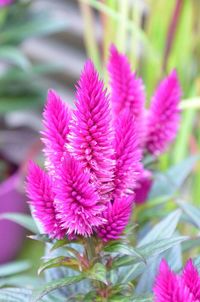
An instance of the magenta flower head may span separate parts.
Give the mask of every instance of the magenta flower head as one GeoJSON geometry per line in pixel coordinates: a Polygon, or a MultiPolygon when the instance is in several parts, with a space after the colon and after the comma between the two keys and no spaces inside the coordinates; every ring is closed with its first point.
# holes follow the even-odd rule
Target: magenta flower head
{"type": "Polygon", "coordinates": [[[62,238],[66,232],[61,227],[60,221],[57,217],[57,211],[56,213],[54,198],[55,200],[55,194],[53,190],[53,183],[52,178],[45,173],[42,169],[32,162],[30,162],[28,170],[27,183],[26,189],[29,199],[30,197],[30,202],[29,202],[33,209],[33,213],[36,218],[40,221],[43,227],[45,233],[49,234],[50,238],[62,238]]]}
{"type": "Polygon", "coordinates": [[[191,260],[187,262],[182,275],[178,275],[171,271],[168,265],[165,260],[162,260],[157,278],[155,284],[154,288],[155,302],[195,302],[200,301],[200,277],[198,274],[197,270],[194,266],[191,260]]]}
{"type": "Polygon", "coordinates": [[[0,0],[0,7],[8,6],[12,4],[13,0],[0,0]]]}
{"type": "Polygon", "coordinates": [[[116,198],[113,202],[109,202],[105,211],[103,211],[103,216],[107,222],[102,225],[98,230],[98,234],[106,243],[106,241],[119,239],[121,235],[128,223],[131,215],[133,204],[133,196],[127,196],[129,197],[116,198]]]}
{"type": "Polygon", "coordinates": [[[137,133],[138,125],[130,109],[123,110],[118,118],[113,119],[110,99],[96,71],[92,62],[88,61],[85,66],[77,86],[76,107],[72,113],[68,107],[54,91],[49,91],[46,105],[43,116],[45,129],[42,133],[45,146],[45,151],[47,174],[34,164],[30,165],[27,181],[27,192],[36,217],[43,226],[45,232],[51,237],[61,238],[66,235],[72,238],[78,235],[88,237],[95,233],[106,241],[108,240],[120,238],[129,220],[133,205],[134,190],[136,179],[141,169],[141,150],[137,133]]]}
{"type": "Polygon", "coordinates": [[[94,229],[100,225],[105,221],[101,215],[102,211],[105,207],[101,204],[99,204],[100,199],[94,187],[90,182],[90,174],[87,172],[83,172],[82,165],[72,157],[65,157],[62,163],[61,167],[58,171],[58,177],[56,189],[56,208],[59,213],[57,217],[61,220],[61,223],[64,229],[67,229],[67,234],[71,235],[75,234],[79,235],[88,236],[92,234],[94,229]]]}
{"type": "Polygon", "coordinates": [[[125,109],[129,109],[133,116],[136,117],[143,115],[145,100],[144,86],[141,79],[136,77],[136,74],[132,72],[128,59],[124,54],[119,53],[115,46],[111,44],[110,51],[110,56],[108,64],[108,70],[110,78],[111,96],[114,113],[117,115],[125,109]]]}
{"type": "Polygon", "coordinates": [[[158,155],[165,151],[168,146],[174,139],[177,133],[180,119],[180,115],[179,104],[181,96],[181,90],[176,71],[174,69],[160,84],[157,89],[152,99],[147,120],[146,150],[150,153],[156,155],[158,155]]]}
{"type": "Polygon", "coordinates": [[[91,174],[92,179],[98,187],[99,192],[103,195],[112,190],[112,184],[114,163],[113,156],[114,152],[113,147],[113,130],[110,100],[107,94],[102,81],[100,80],[92,62],[88,61],[86,64],[77,87],[76,104],[76,109],[74,112],[70,129],[69,142],[68,149],[75,158],[82,163],[83,167],[87,169],[91,174]]]}

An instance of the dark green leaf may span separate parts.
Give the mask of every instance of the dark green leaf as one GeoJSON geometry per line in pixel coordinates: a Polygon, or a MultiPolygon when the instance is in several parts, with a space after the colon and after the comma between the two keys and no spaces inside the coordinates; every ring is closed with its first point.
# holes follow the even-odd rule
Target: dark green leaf
{"type": "Polygon", "coordinates": [[[25,56],[18,48],[10,46],[4,45],[0,47],[0,60],[4,60],[9,62],[23,69],[26,69],[30,67],[30,64],[28,60],[25,56]]]}
{"type": "Polygon", "coordinates": [[[37,227],[32,217],[29,215],[18,213],[5,213],[0,215],[0,219],[7,219],[12,221],[22,226],[33,233],[37,233],[38,231],[37,227]]]}

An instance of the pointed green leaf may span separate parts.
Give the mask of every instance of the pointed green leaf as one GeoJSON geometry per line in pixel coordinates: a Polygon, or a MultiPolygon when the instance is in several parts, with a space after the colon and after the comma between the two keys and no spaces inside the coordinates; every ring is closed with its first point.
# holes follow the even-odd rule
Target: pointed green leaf
{"type": "Polygon", "coordinates": [[[106,284],[107,284],[106,275],[106,268],[103,264],[99,263],[96,263],[92,268],[91,270],[86,272],[87,279],[88,278],[94,280],[100,281],[106,284]]]}
{"type": "Polygon", "coordinates": [[[190,204],[191,203],[179,202],[180,207],[181,207],[184,212],[195,226],[200,229],[200,208],[199,208],[195,206],[190,204]]]}
{"type": "Polygon", "coordinates": [[[78,259],[62,256],[58,256],[60,257],[53,258],[46,262],[41,265],[38,271],[38,275],[39,274],[45,270],[50,268],[57,267],[65,266],[75,270],[79,271],[79,264],[77,260],[78,259]]]}
{"type": "Polygon", "coordinates": [[[46,284],[45,286],[41,287],[34,291],[31,302],[41,301],[41,298],[53,291],[72,284],[80,282],[80,281],[85,279],[85,274],[80,274],[75,276],[63,278],[56,281],[53,281],[46,284]]]}
{"type": "Polygon", "coordinates": [[[32,217],[29,215],[18,213],[5,213],[0,215],[0,219],[7,219],[16,223],[22,226],[28,230],[33,233],[37,233],[38,231],[37,227],[32,217]]]}
{"type": "Polygon", "coordinates": [[[31,267],[31,263],[28,261],[14,261],[16,262],[11,262],[7,264],[0,265],[0,277],[4,277],[7,276],[12,275],[23,272],[27,270],[31,267]]]}

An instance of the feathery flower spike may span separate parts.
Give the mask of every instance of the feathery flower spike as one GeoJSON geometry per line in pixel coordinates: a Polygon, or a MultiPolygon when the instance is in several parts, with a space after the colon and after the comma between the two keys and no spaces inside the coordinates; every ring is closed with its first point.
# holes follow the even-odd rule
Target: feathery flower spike
{"type": "Polygon", "coordinates": [[[82,163],[84,168],[91,172],[92,179],[99,188],[99,192],[103,195],[111,191],[112,186],[113,170],[114,162],[112,158],[114,151],[112,147],[113,139],[112,118],[109,98],[107,94],[102,81],[100,81],[97,73],[92,62],[88,61],[85,65],[84,69],[77,87],[76,104],[76,109],[73,116],[70,130],[68,150],[76,159],[82,163]]]}
{"type": "Polygon", "coordinates": [[[158,155],[166,150],[168,146],[174,139],[177,133],[180,117],[180,112],[179,108],[178,108],[181,96],[181,89],[177,75],[176,71],[174,69],[158,86],[152,99],[147,120],[147,129],[146,144],[146,148],[151,154],[158,155]]]}
{"type": "Polygon", "coordinates": [[[136,77],[136,74],[132,72],[127,56],[118,52],[118,51],[114,45],[111,45],[110,50],[110,56],[108,64],[108,71],[110,76],[111,96],[114,111],[117,116],[121,111],[125,109],[129,109],[131,113],[132,113],[134,117],[139,117],[143,116],[144,110],[145,98],[144,87],[143,83],[141,79],[136,77]]]}
{"type": "Polygon", "coordinates": [[[44,118],[43,123],[45,127],[45,131],[42,132],[43,136],[42,140],[44,141],[45,147],[44,151],[47,159],[46,164],[49,171],[54,174],[55,167],[58,167],[60,163],[62,158],[67,152],[66,146],[67,140],[67,136],[69,132],[69,122],[71,117],[71,113],[68,107],[61,99],[55,91],[49,90],[47,99],[47,103],[43,115],[44,118]]]}
{"type": "Polygon", "coordinates": [[[192,279],[198,281],[199,276],[198,276],[197,272],[193,266],[190,262],[186,265],[183,276],[176,275],[175,273],[171,271],[167,264],[165,260],[161,261],[159,272],[157,276],[154,288],[155,302],[196,302],[200,301],[198,297],[198,289],[194,286],[193,288],[191,283],[192,279]],[[186,278],[188,280],[185,282],[186,278]]]}
{"type": "Polygon", "coordinates": [[[102,226],[98,228],[98,236],[102,238],[105,241],[114,240],[119,239],[126,227],[128,223],[130,218],[133,205],[133,196],[127,196],[129,197],[116,198],[113,203],[109,201],[106,205],[107,209],[103,212],[103,218],[104,218],[108,221],[102,225],[102,226]]]}
{"type": "Polygon", "coordinates": [[[141,168],[140,160],[142,155],[141,153],[141,149],[139,146],[139,142],[137,130],[138,130],[136,121],[132,117],[129,110],[125,110],[119,116],[115,123],[115,140],[116,160],[116,164],[114,176],[114,189],[113,194],[114,198],[123,196],[127,194],[127,193],[131,193],[135,186],[136,182],[137,176],[141,168]]]}
{"type": "Polygon", "coordinates": [[[53,186],[51,178],[38,166],[34,163],[30,161],[28,172],[26,188],[27,193],[30,200],[29,202],[33,208],[33,213],[40,222],[44,229],[44,232],[48,234],[51,238],[55,238],[55,237],[59,239],[63,237],[66,232],[61,228],[60,223],[56,216],[55,204],[54,203],[55,195],[53,191],[53,186]]]}
{"type": "Polygon", "coordinates": [[[56,216],[61,220],[63,228],[67,229],[67,233],[70,235],[76,235],[90,236],[93,232],[94,228],[100,226],[105,220],[100,216],[105,207],[99,203],[99,197],[94,188],[89,182],[90,178],[90,174],[83,171],[82,165],[72,157],[69,156],[64,159],[60,168],[58,172],[57,184],[56,189],[56,208],[59,214],[56,216]]]}

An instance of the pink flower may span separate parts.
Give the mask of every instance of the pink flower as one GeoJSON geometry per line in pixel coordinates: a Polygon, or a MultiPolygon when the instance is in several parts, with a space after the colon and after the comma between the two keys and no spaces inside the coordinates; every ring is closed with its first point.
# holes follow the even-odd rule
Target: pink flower
{"type": "Polygon", "coordinates": [[[57,213],[55,207],[55,194],[53,190],[53,183],[51,177],[46,174],[42,169],[32,162],[30,162],[28,171],[26,191],[30,200],[29,202],[33,208],[33,213],[40,222],[44,228],[44,232],[48,234],[52,238],[62,238],[66,232],[61,228],[60,221],[57,217],[57,213]]]}
{"type": "Polygon", "coordinates": [[[136,181],[139,171],[141,167],[140,162],[142,156],[140,147],[139,146],[138,130],[136,121],[133,119],[131,114],[129,110],[124,110],[120,115],[115,124],[115,148],[116,154],[115,156],[116,160],[116,164],[114,176],[114,184],[113,197],[120,197],[125,195],[128,193],[133,193],[133,190],[136,185],[136,181]]]}
{"type": "Polygon", "coordinates": [[[69,141],[70,141],[68,149],[75,158],[82,163],[85,169],[91,173],[92,182],[94,181],[102,195],[112,190],[113,169],[114,165],[113,157],[114,151],[112,146],[113,142],[113,137],[112,118],[109,98],[107,94],[102,81],[100,81],[97,73],[92,62],[88,61],[86,64],[77,87],[76,103],[76,109],[74,113],[70,129],[69,141]]]}
{"type": "Polygon", "coordinates": [[[0,0],[0,7],[9,6],[11,3],[12,5],[13,0],[0,0]]]}
{"type": "Polygon", "coordinates": [[[47,103],[43,115],[44,118],[43,123],[45,127],[45,131],[42,132],[43,136],[43,141],[45,145],[44,151],[47,159],[46,164],[47,168],[51,171],[52,174],[55,174],[55,169],[60,163],[62,158],[68,153],[66,147],[67,140],[67,136],[69,132],[69,122],[71,118],[71,114],[70,110],[66,104],[60,98],[55,91],[49,90],[47,99],[47,103]]]}
{"type": "Polygon", "coordinates": [[[181,90],[177,75],[175,70],[173,70],[168,77],[163,80],[158,87],[152,99],[149,111],[147,122],[147,127],[146,148],[149,152],[155,155],[158,155],[166,150],[166,149],[176,136],[178,129],[180,117],[180,112],[179,108],[178,108],[181,96],[181,90]]]}
{"type": "Polygon", "coordinates": [[[98,227],[98,236],[102,238],[105,241],[114,240],[119,239],[124,230],[128,223],[131,215],[133,204],[133,197],[131,196],[127,196],[129,197],[124,197],[115,199],[113,203],[111,202],[107,203],[107,207],[105,211],[103,211],[103,216],[107,222],[103,224],[99,229],[98,227]]]}
{"type": "Polygon", "coordinates": [[[108,69],[110,77],[110,81],[112,101],[114,111],[116,115],[125,109],[129,109],[135,118],[136,117],[143,115],[145,100],[144,86],[141,79],[136,77],[136,74],[132,72],[128,59],[124,54],[119,53],[114,45],[111,45],[110,50],[110,56],[108,64],[108,69]]]}
{"type": "Polygon", "coordinates": [[[86,237],[91,235],[94,229],[106,221],[102,218],[101,214],[105,207],[99,204],[99,197],[95,190],[94,186],[89,183],[90,179],[90,174],[87,172],[83,172],[82,165],[72,157],[65,157],[62,163],[61,168],[57,171],[58,175],[56,190],[56,208],[59,214],[57,216],[61,221],[62,227],[66,229],[69,235],[82,235],[86,237]]]}
{"type": "Polygon", "coordinates": [[[147,200],[150,190],[152,186],[153,181],[152,174],[149,170],[141,170],[141,172],[138,178],[137,177],[137,182],[134,191],[135,194],[134,201],[137,204],[142,204],[147,200]]]}
{"type": "Polygon", "coordinates": [[[171,271],[167,264],[165,260],[162,260],[157,278],[155,284],[154,288],[155,302],[196,302],[200,301],[199,298],[199,287],[200,277],[198,273],[191,260],[188,261],[185,267],[183,274],[180,276],[171,271]],[[192,282],[195,281],[195,283],[192,282]]]}

